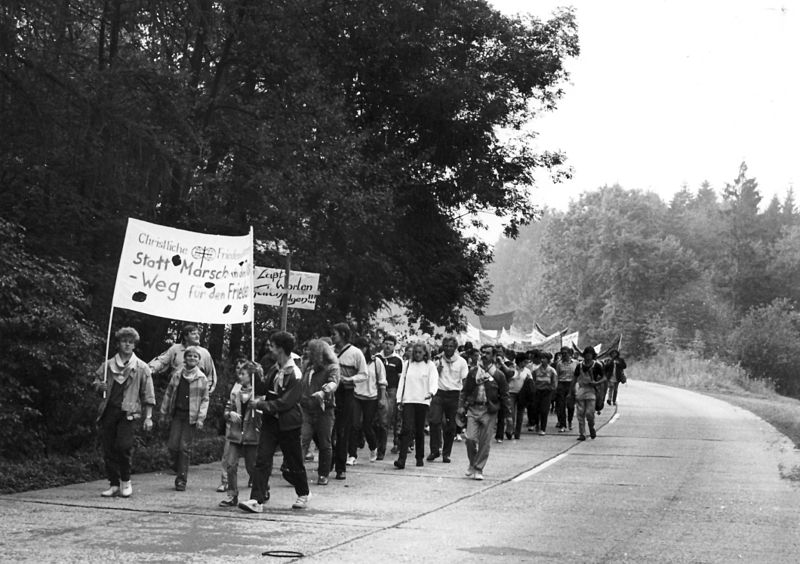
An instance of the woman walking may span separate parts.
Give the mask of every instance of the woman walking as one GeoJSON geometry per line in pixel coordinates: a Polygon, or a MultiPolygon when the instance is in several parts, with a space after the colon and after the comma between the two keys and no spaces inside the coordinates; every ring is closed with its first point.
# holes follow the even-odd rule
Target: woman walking
{"type": "Polygon", "coordinates": [[[420,467],[424,465],[424,451],[425,437],[424,430],[426,422],[428,409],[432,398],[438,390],[438,372],[436,366],[430,359],[430,351],[425,343],[418,341],[413,346],[410,360],[406,364],[398,385],[397,398],[398,405],[402,411],[402,428],[398,458],[393,464],[399,469],[404,469],[412,434],[415,440],[415,448],[416,466],[420,467]]]}

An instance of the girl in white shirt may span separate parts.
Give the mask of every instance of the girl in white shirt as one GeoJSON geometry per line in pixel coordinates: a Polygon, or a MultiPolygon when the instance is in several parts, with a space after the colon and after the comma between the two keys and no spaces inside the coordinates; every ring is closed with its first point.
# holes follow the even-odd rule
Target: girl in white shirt
{"type": "Polygon", "coordinates": [[[399,381],[397,393],[397,400],[398,408],[402,410],[402,431],[400,439],[398,460],[394,462],[395,467],[402,470],[405,466],[409,444],[413,434],[415,441],[415,447],[416,467],[424,466],[424,451],[425,439],[424,430],[431,398],[435,395],[438,389],[438,373],[435,364],[431,361],[429,347],[423,342],[419,341],[413,344],[411,359],[405,366],[399,381]]]}

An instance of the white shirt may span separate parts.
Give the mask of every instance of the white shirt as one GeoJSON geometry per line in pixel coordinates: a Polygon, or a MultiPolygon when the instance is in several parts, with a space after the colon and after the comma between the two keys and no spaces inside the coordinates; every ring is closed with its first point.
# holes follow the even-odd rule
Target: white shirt
{"type": "Polygon", "coordinates": [[[465,359],[455,352],[449,360],[444,354],[438,361],[438,389],[445,391],[460,391],[462,388],[462,384],[468,373],[468,366],[465,359]]]}

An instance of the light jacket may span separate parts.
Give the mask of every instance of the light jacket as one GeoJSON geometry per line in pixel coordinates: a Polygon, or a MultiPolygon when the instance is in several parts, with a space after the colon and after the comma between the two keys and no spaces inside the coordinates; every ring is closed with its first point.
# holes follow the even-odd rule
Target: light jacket
{"type": "MultiPolygon", "coordinates": [[[[155,406],[155,397],[151,372],[147,364],[133,354],[127,363],[122,368],[117,355],[100,365],[95,374],[93,384],[97,389],[104,380],[105,369],[108,365],[108,391],[111,387],[111,381],[115,375],[120,374],[125,378],[123,385],[123,397],[121,409],[126,413],[129,420],[141,418],[143,405],[155,406]]],[[[99,405],[97,418],[98,422],[106,410],[109,397],[109,392],[99,405]]]]}
{"type": "Polygon", "coordinates": [[[195,424],[198,422],[204,422],[206,417],[209,403],[209,394],[208,381],[204,373],[198,368],[188,372],[185,368],[181,371],[173,374],[167,386],[161,403],[160,412],[162,416],[174,416],[176,400],[176,394],[181,378],[185,376],[189,384],[189,424],[195,424]]]}
{"type": "MultiPolygon", "coordinates": [[[[153,374],[157,374],[166,371],[171,375],[175,373],[180,373],[184,366],[184,355],[185,351],[188,347],[181,343],[175,343],[160,355],[150,361],[149,365],[153,374]]],[[[209,351],[203,347],[198,345],[193,346],[200,351],[200,361],[198,366],[205,375],[209,383],[209,390],[211,393],[215,389],[217,381],[217,376],[214,363],[209,351]]]]}
{"type": "Polygon", "coordinates": [[[386,370],[382,360],[376,357],[367,365],[367,374],[355,374],[353,381],[355,385],[354,392],[355,397],[364,400],[370,400],[377,399],[379,388],[386,389],[387,385],[386,370]]]}
{"type": "Polygon", "coordinates": [[[224,415],[225,420],[229,422],[226,439],[232,443],[246,445],[257,445],[259,442],[261,427],[261,417],[258,416],[254,407],[246,401],[243,401],[243,394],[253,394],[252,388],[244,392],[240,386],[236,385],[231,392],[230,396],[225,408],[224,415]],[[233,421],[230,414],[234,412],[238,413],[242,418],[238,421],[233,421]]]}
{"type": "Polygon", "coordinates": [[[434,363],[430,361],[425,361],[421,362],[409,362],[405,364],[404,369],[399,381],[396,398],[399,404],[419,404],[430,405],[431,401],[430,397],[436,394],[438,387],[438,371],[434,363]],[[426,395],[430,396],[426,400],[426,395]]]}

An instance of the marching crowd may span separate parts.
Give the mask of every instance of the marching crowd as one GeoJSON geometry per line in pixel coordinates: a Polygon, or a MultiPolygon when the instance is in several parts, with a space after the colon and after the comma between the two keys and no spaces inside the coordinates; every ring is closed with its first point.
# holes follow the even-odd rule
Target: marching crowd
{"type": "MultiPolygon", "coordinates": [[[[626,381],[624,360],[615,349],[601,362],[592,346],[585,348],[576,360],[571,347],[563,347],[557,354],[536,350],[510,355],[503,348],[489,345],[459,347],[454,336],[446,336],[434,351],[423,340],[409,344],[399,355],[397,339],[387,334],[379,344],[362,337],[352,339],[348,323],[333,325],[331,335],[305,343],[301,356],[295,353],[296,341],[292,334],[281,330],[270,335],[268,353],[257,363],[242,357],[236,361],[236,378],[225,408],[226,436],[220,492],[228,493],[220,505],[260,514],[268,500],[274,455],[279,448],[282,454],[281,476],[294,486],[297,498],[292,507],[300,510],[308,505],[309,485],[304,462],[317,460],[317,485],[328,485],[331,472],[336,480],[346,480],[347,468],[360,463],[359,450],[367,448],[370,462],[384,460],[388,447],[398,470],[404,469],[412,452],[417,467],[441,458],[441,463],[450,463],[454,443],[464,440],[469,463],[465,476],[481,481],[493,441],[520,440],[525,416],[529,432],[546,435],[550,414],[554,412],[559,433],[571,431],[577,414],[578,440],[596,439],[595,416],[607,404],[616,406],[618,386],[626,381]],[[251,488],[248,500],[239,500],[238,466],[243,457],[251,488]],[[425,437],[429,434],[429,451],[425,457],[425,437]]],[[[105,497],[133,495],[130,475],[135,423],[143,418],[143,429],[152,430],[155,396],[152,375],[165,372],[170,376],[158,412],[162,424],[169,426],[168,448],[172,457],[176,491],[186,490],[194,431],[204,426],[211,394],[217,384],[217,373],[210,353],[200,345],[200,330],[190,325],[183,328],[181,340],[147,364],[133,353],[140,335],[130,326],[116,331],[117,353],[97,369],[93,386],[103,395],[97,418],[110,488],[100,494],[105,497]]]]}

